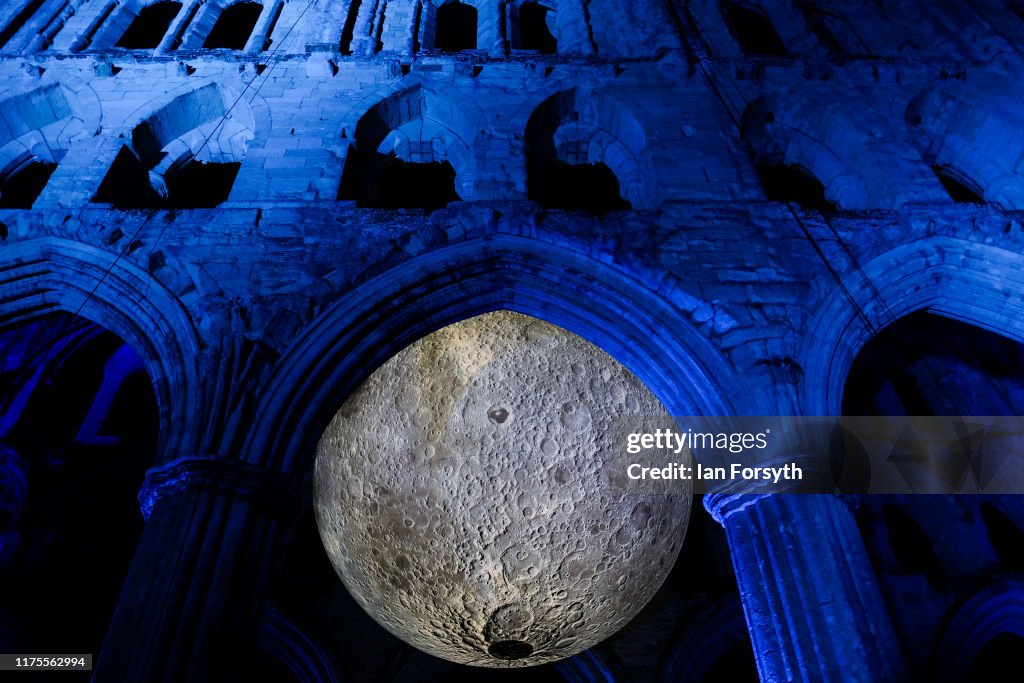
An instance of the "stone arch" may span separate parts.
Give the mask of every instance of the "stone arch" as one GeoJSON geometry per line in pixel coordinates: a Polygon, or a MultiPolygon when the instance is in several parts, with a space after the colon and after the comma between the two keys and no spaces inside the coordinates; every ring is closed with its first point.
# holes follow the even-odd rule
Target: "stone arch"
{"type": "Polygon", "coordinates": [[[68,152],[73,141],[100,127],[100,108],[93,92],[84,88],[72,89],[56,82],[49,82],[28,90],[11,88],[12,95],[0,101],[0,183],[8,181],[34,164],[46,165],[52,171],[68,152]]]}
{"type": "MultiPolygon", "coordinates": [[[[111,48],[117,46],[134,23],[146,10],[161,5],[175,4],[179,6],[174,18],[168,22],[167,29],[173,24],[173,19],[180,16],[182,3],[169,0],[129,0],[121,4],[109,14],[109,18],[96,28],[95,33],[91,36],[84,36],[76,42],[76,48],[81,49],[92,46],[100,48],[111,48]]],[[[155,49],[159,42],[145,49],[155,49]]]]}
{"type": "Polygon", "coordinates": [[[142,269],[105,251],[79,243],[55,238],[41,238],[14,243],[4,248],[10,265],[0,275],[0,307],[7,323],[30,319],[58,310],[69,312],[90,320],[116,334],[139,354],[152,381],[159,411],[159,430],[158,459],[171,459],[188,450],[188,441],[195,436],[201,392],[198,364],[200,343],[190,318],[178,299],[142,269]]]}
{"type": "Polygon", "coordinates": [[[360,166],[372,155],[392,156],[401,161],[416,163],[449,162],[456,173],[455,191],[464,201],[473,199],[477,173],[474,152],[476,136],[488,127],[485,116],[478,108],[468,103],[465,96],[457,90],[429,88],[420,83],[393,89],[383,96],[375,95],[355,126],[353,140],[345,156],[345,168],[340,195],[358,197],[360,190],[359,183],[373,181],[372,175],[349,167],[350,162],[360,166]]]}
{"type": "Polygon", "coordinates": [[[953,615],[939,641],[932,679],[941,682],[967,680],[966,675],[973,660],[987,643],[1002,634],[1008,633],[1024,639],[1024,583],[1018,578],[1006,578],[984,587],[961,605],[953,615]]]}
{"type": "Polygon", "coordinates": [[[609,94],[577,88],[570,88],[550,96],[533,110],[525,130],[528,189],[531,199],[539,195],[544,163],[554,159],[571,164],[605,164],[619,181],[621,196],[637,209],[654,209],[660,204],[661,198],[644,127],[632,112],[609,94]]]}
{"type": "Polygon", "coordinates": [[[803,412],[808,415],[839,415],[846,378],[857,354],[877,331],[908,314],[923,310],[983,328],[1019,342],[1024,342],[1024,268],[1018,253],[992,246],[951,237],[933,236],[895,248],[863,264],[859,272],[845,278],[841,289],[833,290],[812,320],[800,351],[801,364],[804,369],[803,412]]]}
{"type": "Polygon", "coordinates": [[[836,107],[790,93],[777,93],[759,96],[746,107],[742,121],[742,134],[754,154],[757,163],[771,165],[798,166],[818,180],[824,188],[826,199],[843,209],[894,208],[898,203],[889,174],[885,174],[873,157],[875,151],[869,139],[848,116],[836,107]]]}
{"type": "MultiPolygon", "coordinates": [[[[506,34],[513,49],[526,49],[537,50],[543,53],[560,53],[559,44],[560,33],[565,29],[564,22],[558,12],[558,3],[554,0],[512,0],[505,5],[506,17],[506,34]],[[539,22],[543,19],[543,26],[538,24],[537,28],[542,32],[545,27],[554,44],[545,49],[540,44],[534,45],[524,44],[529,36],[524,32],[530,28],[526,23],[531,16],[535,22],[539,22]]],[[[568,41],[572,43],[580,41],[573,41],[572,36],[568,36],[568,41]]]]}
{"type": "Polygon", "coordinates": [[[316,442],[343,399],[388,358],[424,335],[463,319],[504,308],[537,317],[560,326],[598,345],[643,380],[672,414],[731,415],[734,380],[730,366],[709,341],[696,330],[675,303],[660,293],[655,293],[620,269],[570,250],[522,237],[502,235],[472,240],[426,253],[370,280],[342,297],[284,353],[253,424],[264,426],[251,434],[244,449],[246,459],[294,475],[311,466],[316,442]]]}
{"type": "Polygon", "coordinates": [[[1024,177],[1020,176],[1018,161],[1024,154],[1024,118],[981,97],[968,96],[962,89],[957,91],[941,88],[931,88],[921,92],[911,100],[906,109],[905,120],[911,131],[911,139],[928,163],[966,187],[985,200],[1008,210],[1024,210],[1024,177]]]}
{"type": "Polygon", "coordinates": [[[424,0],[418,33],[419,43],[425,50],[436,50],[436,39],[438,16],[443,7],[460,4],[472,9],[476,14],[476,24],[475,47],[470,49],[486,50],[492,47],[486,44],[489,36],[496,33],[498,26],[497,5],[480,0],[424,0]]]}
{"type": "MultiPolygon", "coordinates": [[[[147,182],[132,190],[145,192],[147,188],[160,199],[168,199],[171,195],[168,182],[190,163],[230,165],[235,173],[246,155],[249,142],[255,138],[255,118],[253,108],[238,94],[218,83],[210,82],[183,90],[161,101],[158,107],[149,107],[136,121],[131,130],[130,144],[124,146],[107,176],[115,186],[121,183],[117,176],[128,175],[135,179],[144,172],[147,182]]],[[[111,201],[105,179],[94,201],[111,201]]]]}

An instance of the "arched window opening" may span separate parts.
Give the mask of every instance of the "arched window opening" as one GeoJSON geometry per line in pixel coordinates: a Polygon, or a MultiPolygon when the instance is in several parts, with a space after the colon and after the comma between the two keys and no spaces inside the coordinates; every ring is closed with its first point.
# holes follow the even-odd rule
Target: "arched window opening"
{"type": "Polygon", "coordinates": [[[250,37],[263,10],[263,6],[259,3],[253,2],[240,2],[224,9],[209,34],[202,47],[210,49],[223,48],[237,50],[244,49],[250,37]]]}
{"type": "Polygon", "coordinates": [[[722,4],[722,11],[744,54],[755,56],[785,56],[788,51],[771,21],[763,12],[747,5],[735,2],[727,2],[722,4]]]}
{"type": "Polygon", "coordinates": [[[1018,670],[1020,665],[1020,654],[1024,646],[1024,637],[1015,633],[1003,632],[991,639],[983,645],[967,670],[963,680],[968,681],[988,681],[993,682],[1013,680],[1014,676],[1011,672],[1018,670]]]}
{"type": "Polygon", "coordinates": [[[477,28],[478,14],[476,8],[457,1],[447,3],[437,9],[436,19],[434,48],[443,52],[457,52],[465,50],[473,50],[477,48],[477,28]]]}
{"type": "Polygon", "coordinates": [[[856,56],[870,56],[868,49],[847,20],[842,16],[823,10],[815,2],[800,2],[799,8],[804,16],[809,27],[814,33],[818,40],[824,45],[836,56],[850,55],[851,51],[856,56]]]}
{"type": "Polygon", "coordinates": [[[94,652],[99,651],[143,526],[136,495],[157,452],[158,410],[153,385],[138,354],[119,337],[86,319],[58,312],[0,328],[0,449],[15,452],[27,465],[28,496],[17,520],[17,546],[3,578],[19,588],[5,595],[4,609],[33,633],[55,643],[78,643],[94,652]],[[62,619],[52,620],[53,609],[61,611],[62,619]]]}
{"type": "Polygon", "coordinates": [[[527,2],[520,5],[518,13],[519,49],[537,51],[543,54],[552,54],[557,52],[557,42],[549,27],[549,19],[552,13],[550,9],[537,2],[527,2]]]}
{"type": "Polygon", "coordinates": [[[833,211],[837,209],[836,204],[826,199],[825,188],[819,180],[798,165],[774,164],[758,164],[756,169],[767,198],[772,201],[795,203],[808,210],[825,211],[833,211]]]}
{"type": "Polygon", "coordinates": [[[969,204],[984,204],[985,202],[979,189],[967,178],[950,167],[942,166],[934,166],[933,170],[951,199],[955,202],[969,204]]]}
{"type": "Polygon", "coordinates": [[[33,158],[27,163],[22,165],[0,177],[0,208],[13,208],[30,209],[43,190],[50,177],[57,167],[56,163],[43,161],[33,158]]]}
{"type": "Polygon", "coordinates": [[[978,327],[925,312],[917,312],[903,318],[882,330],[861,350],[851,367],[843,396],[843,414],[851,415],[1019,415],[1024,408],[1024,345],[978,327]]]}
{"type": "Polygon", "coordinates": [[[589,92],[584,95],[573,89],[552,96],[539,105],[528,121],[525,138],[528,198],[546,208],[587,211],[597,213],[634,208],[644,210],[657,206],[657,194],[643,127],[630,111],[611,98],[600,94],[589,92]]]}
{"type": "Polygon", "coordinates": [[[130,49],[153,49],[157,47],[167,32],[172,22],[182,8],[182,4],[178,2],[158,2],[142,8],[138,14],[118,41],[115,46],[130,49]]]}
{"type": "Polygon", "coordinates": [[[569,164],[555,158],[546,164],[543,173],[543,179],[539,185],[539,195],[535,199],[545,208],[564,210],[576,210],[598,214],[611,211],[628,210],[632,208],[630,202],[622,198],[619,181],[613,172],[604,163],[586,164],[569,164]]]}
{"type": "Polygon", "coordinates": [[[363,155],[352,149],[345,170],[338,199],[356,200],[358,207],[389,209],[417,208],[431,211],[443,208],[452,202],[461,200],[455,188],[456,173],[449,161],[420,163],[404,161],[395,157],[377,152],[370,155],[363,155]]]}
{"type": "Polygon", "coordinates": [[[169,209],[214,208],[227,200],[240,167],[240,162],[208,162],[190,159],[172,167],[164,177],[166,192],[158,193],[148,181],[149,172],[132,152],[126,147],[121,150],[105,177],[92,201],[99,203],[108,203],[119,209],[169,209]]]}
{"type": "Polygon", "coordinates": [[[944,576],[944,571],[931,541],[916,520],[900,506],[890,503],[883,507],[883,521],[886,527],[889,545],[901,573],[916,574],[923,574],[932,579],[944,576]]]}
{"type": "Polygon", "coordinates": [[[343,28],[340,48],[340,52],[345,55],[352,55],[352,43],[354,36],[355,25],[361,4],[361,0],[353,0],[350,4],[348,14],[343,28]]]}
{"type": "Polygon", "coordinates": [[[1024,572],[1024,532],[996,506],[985,501],[981,506],[981,514],[988,533],[989,540],[998,558],[1005,569],[1015,572],[1024,572]]]}

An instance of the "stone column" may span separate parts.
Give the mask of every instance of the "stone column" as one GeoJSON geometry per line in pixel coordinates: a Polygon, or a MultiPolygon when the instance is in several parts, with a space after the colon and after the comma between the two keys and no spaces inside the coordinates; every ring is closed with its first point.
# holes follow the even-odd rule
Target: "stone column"
{"type": "Polygon", "coordinates": [[[277,18],[281,12],[284,0],[277,0],[264,3],[262,12],[255,27],[252,35],[246,45],[245,52],[252,54],[258,54],[268,49],[270,45],[270,36],[277,18]]]}
{"type": "Polygon", "coordinates": [[[587,13],[583,0],[570,0],[567,2],[559,3],[555,18],[557,29],[558,52],[569,54],[593,54],[595,50],[590,35],[587,13]]]}
{"type": "Polygon", "coordinates": [[[492,57],[504,57],[508,52],[508,46],[504,33],[504,15],[506,8],[504,0],[480,0],[478,7],[477,49],[486,50],[492,57]]]}
{"type": "Polygon", "coordinates": [[[904,660],[853,516],[840,497],[823,494],[707,494],[704,505],[726,531],[760,677],[767,681],[906,681],[904,660]]]}
{"type": "Polygon", "coordinates": [[[184,35],[204,1],[202,0],[185,0],[182,8],[171,23],[166,33],[156,49],[157,53],[166,53],[178,49],[182,42],[184,35]]]}
{"type": "Polygon", "coordinates": [[[212,457],[184,457],[149,472],[139,498],[147,521],[98,661],[94,681],[227,681],[236,679],[240,655],[255,641],[263,607],[263,596],[282,514],[288,510],[292,498],[269,471],[238,461],[212,457]]]}

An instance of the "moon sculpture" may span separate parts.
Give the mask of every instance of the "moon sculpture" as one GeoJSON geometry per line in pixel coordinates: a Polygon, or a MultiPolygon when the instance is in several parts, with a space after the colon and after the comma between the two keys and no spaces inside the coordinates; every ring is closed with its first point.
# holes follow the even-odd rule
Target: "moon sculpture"
{"type": "Polygon", "coordinates": [[[682,543],[690,509],[690,489],[681,485],[677,496],[626,492],[612,483],[625,445],[614,437],[613,420],[639,416],[669,419],[664,408],[637,378],[598,347],[556,326],[513,312],[494,312],[453,324],[418,341],[388,360],[351,395],[326,429],[318,448],[315,477],[315,509],[320,533],[329,558],[354,599],[381,625],[416,648],[453,662],[486,667],[531,666],[571,656],[605,639],[629,621],[651,598],[670,571],[682,543]]]}

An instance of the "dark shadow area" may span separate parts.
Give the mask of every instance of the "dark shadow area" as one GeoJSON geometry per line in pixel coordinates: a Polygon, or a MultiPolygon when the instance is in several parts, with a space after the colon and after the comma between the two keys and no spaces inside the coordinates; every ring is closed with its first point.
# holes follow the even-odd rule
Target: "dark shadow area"
{"type": "Polygon", "coordinates": [[[157,47],[167,32],[172,22],[182,8],[182,4],[178,2],[161,2],[143,7],[115,46],[130,49],[153,49],[157,47]]]}
{"type": "Polygon", "coordinates": [[[355,23],[357,19],[362,0],[352,0],[343,28],[340,47],[340,52],[344,55],[348,55],[352,54],[351,44],[354,36],[354,31],[355,23]]]}
{"type": "Polygon", "coordinates": [[[917,312],[901,319],[879,332],[860,352],[851,368],[844,392],[843,415],[1022,415],[1024,408],[1024,348],[1017,342],[969,324],[923,312],[917,312]]]}
{"type": "Polygon", "coordinates": [[[113,162],[92,201],[98,203],[108,203],[119,209],[174,209],[213,208],[227,200],[241,165],[239,162],[216,163],[192,160],[172,170],[165,179],[168,193],[167,197],[160,197],[148,183],[148,170],[128,148],[124,147],[113,162]]]}
{"type": "Polygon", "coordinates": [[[972,682],[999,683],[1019,680],[1020,655],[1024,648],[1024,637],[1011,632],[1003,632],[991,639],[981,648],[968,669],[962,680],[972,682]]]}
{"type": "Polygon", "coordinates": [[[210,49],[223,48],[237,50],[244,49],[262,12],[263,8],[261,4],[253,2],[240,2],[226,8],[218,18],[202,47],[210,49]]]}
{"type": "Polygon", "coordinates": [[[736,640],[730,645],[724,655],[718,658],[704,676],[700,679],[702,683],[717,683],[727,681],[733,683],[748,681],[752,683],[759,681],[757,670],[752,648],[749,642],[736,640]]]}
{"type": "Polygon", "coordinates": [[[985,501],[980,507],[983,522],[987,530],[989,540],[1000,562],[1005,570],[1013,572],[1024,572],[1024,532],[996,506],[985,501]]]}
{"type": "Polygon", "coordinates": [[[788,51],[769,18],[760,10],[735,2],[724,2],[722,6],[722,12],[744,54],[755,56],[785,56],[788,51]]]}
{"type": "Polygon", "coordinates": [[[35,160],[25,165],[0,180],[0,208],[14,208],[29,209],[43,191],[51,175],[57,169],[57,164],[35,160]]]}
{"type": "Polygon", "coordinates": [[[981,195],[980,191],[970,185],[967,180],[947,167],[935,166],[933,170],[951,199],[955,202],[969,204],[983,204],[986,202],[981,195]]]}
{"type": "Polygon", "coordinates": [[[835,211],[838,207],[826,198],[824,186],[812,175],[798,165],[784,165],[780,164],[768,165],[758,164],[756,169],[766,196],[771,201],[794,203],[808,210],[825,211],[835,211]]]}
{"type": "Polygon", "coordinates": [[[537,51],[543,54],[552,54],[557,52],[557,42],[549,29],[547,21],[550,10],[537,2],[527,2],[520,6],[518,15],[519,19],[519,49],[537,51]]]}
{"type": "Polygon", "coordinates": [[[144,523],[136,499],[147,468],[154,463],[158,426],[158,411],[151,383],[139,356],[118,337],[89,321],[61,312],[0,329],[0,357],[5,359],[0,376],[0,447],[23,461],[28,491],[17,519],[6,520],[16,533],[14,547],[6,547],[0,577],[5,588],[0,615],[18,625],[18,644],[24,652],[99,652],[144,523]]]}
{"type": "Polygon", "coordinates": [[[345,200],[356,200],[358,207],[390,209],[415,208],[431,211],[439,209],[460,198],[455,189],[456,173],[449,162],[413,163],[400,160],[391,155],[376,153],[365,155],[352,148],[347,159],[338,198],[345,200]]]}
{"type": "Polygon", "coordinates": [[[933,547],[932,542],[912,515],[896,504],[886,504],[883,509],[883,519],[887,533],[889,543],[900,573],[922,574],[933,580],[942,577],[945,573],[933,547]]]}
{"type": "Polygon", "coordinates": [[[548,209],[582,211],[595,214],[631,209],[631,203],[621,197],[618,179],[604,163],[590,164],[568,164],[556,159],[545,164],[542,177],[537,187],[538,194],[534,199],[542,206],[548,209]]]}
{"type": "Polygon", "coordinates": [[[202,162],[193,160],[181,167],[168,178],[167,183],[169,194],[163,204],[169,208],[213,208],[226,201],[228,198],[241,164],[237,162],[222,163],[202,162]]]}
{"type": "Polygon", "coordinates": [[[477,8],[456,1],[444,5],[437,10],[436,19],[434,48],[443,52],[457,52],[465,50],[473,50],[477,48],[477,8]]]}

